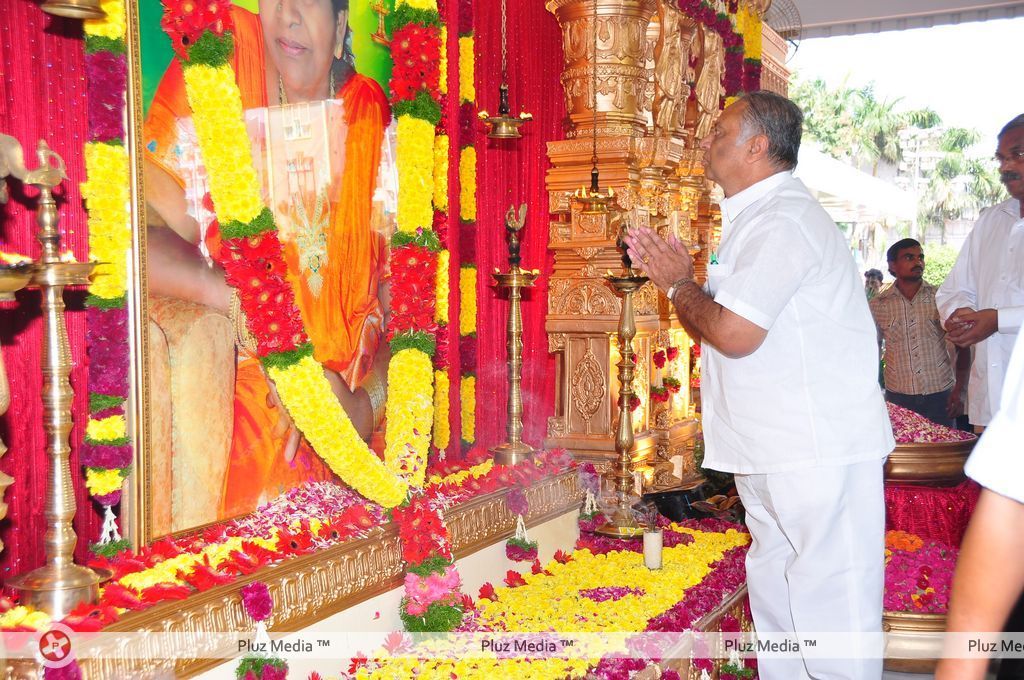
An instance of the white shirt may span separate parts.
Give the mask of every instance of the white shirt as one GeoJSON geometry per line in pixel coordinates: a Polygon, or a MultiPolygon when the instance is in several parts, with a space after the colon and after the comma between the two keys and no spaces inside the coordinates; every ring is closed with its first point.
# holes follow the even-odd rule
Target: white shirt
{"type": "Polygon", "coordinates": [[[877,380],[876,331],[855,263],[838,228],[800,181],[783,171],[721,202],[723,225],[717,264],[708,265],[708,292],[724,307],[769,331],[760,348],[744,358],[728,358],[706,343],[702,347],[702,389],[707,468],[746,474],[781,472],[823,465],[839,465],[884,458],[895,446],[887,411],[877,380]]]}
{"type": "Polygon", "coordinates": [[[965,473],[983,486],[1002,495],[1024,503],[1024,457],[1021,450],[1021,441],[1024,437],[1024,343],[1019,334],[1009,363],[999,409],[976,446],[965,467],[965,473]]]}
{"type": "Polygon", "coordinates": [[[999,407],[999,398],[1009,358],[1024,317],[1024,220],[1020,216],[1020,202],[1015,199],[1009,199],[983,212],[965,241],[954,267],[936,294],[936,303],[944,323],[961,306],[977,310],[993,308],[998,310],[998,332],[976,345],[968,387],[968,414],[972,425],[988,425],[999,407]]]}

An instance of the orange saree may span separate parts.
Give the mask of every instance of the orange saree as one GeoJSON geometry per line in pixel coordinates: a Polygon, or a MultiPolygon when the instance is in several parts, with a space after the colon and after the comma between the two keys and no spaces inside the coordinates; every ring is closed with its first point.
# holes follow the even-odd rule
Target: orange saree
{"type": "MultiPolygon", "coordinates": [[[[303,252],[294,229],[280,230],[291,282],[307,332],[315,345],[315,356],[324,366],[340,374],[352,390],[359,387],[370,371],[384,331],[384,314],[378,291],[386,263],[386,245],[382,236],[371,228],[372,200],[379,170],[382,142],[389,115],[387,101],[379,86],[369,78],[355,74],[338,90],[336,98],[343,101],[342,120],[328,131],[332,157],[343,158],[340,173],[335,173],[327,189],[330,214],[323,237],[325,255],[317,261],[315,282],[303,266],[303,252]]],[[[269,397],[269,386],[255,357],[246,357],[238,363],[234,402],[234,424],[229,466],[224,480],[220,518],[241,514],[303,482],[333,478],[332,474],[304,441],[293,459],[286,462],[283,453],[287,436],[277,425],[280,416],[269,397]]],[[[178,170],[177,132],[179,121],[190,116],[180,64],[176,60],[168,67],[151,104],[143,130],[147,159],[169,173],[184,188],[185,182],[178,170]]],[[[233,10],[236,30],[233,64],[245,109],[267,107],[267,100],[263,42],[258,16],[235,6],[233,10]]],[[[214,259],[220,244],[213,229],[204,241],[214,259]]],[[[280,225],[287,216],[277,215],[280,225]]]]}

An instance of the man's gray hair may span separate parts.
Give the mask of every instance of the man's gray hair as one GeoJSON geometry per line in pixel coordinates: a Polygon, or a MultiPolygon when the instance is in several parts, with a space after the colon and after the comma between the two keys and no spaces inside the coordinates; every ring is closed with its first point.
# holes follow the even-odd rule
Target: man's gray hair
{"type": "Polygon", "coordinates": [[[1019,128],[1024,127],[1024,114],[1020,114],[1007,123],[998,134],[997,138],[1001,139],[1004,135],[1012,130],[1019,128]]]}
{"type": "Polygon", "coordinates": [[[742,114],[743,118],[744,138],[756,134],[765,134],[768,139],[768,157],[785,170],[794,169],[797,164],[802,132],[803,114],[797,105],[789,99],[775,93],[763,90],[747,93],[740,101],[746,104],[742,114]]]}

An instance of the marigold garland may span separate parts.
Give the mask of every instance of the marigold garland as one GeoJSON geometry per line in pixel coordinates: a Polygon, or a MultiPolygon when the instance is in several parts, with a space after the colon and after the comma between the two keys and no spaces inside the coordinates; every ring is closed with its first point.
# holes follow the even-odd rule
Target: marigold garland
{"type": "Polygon", "coordinates": [[[106,509],[106,521],[94,549],[117,549],[123,546],[112,507],[120,501],[122,485],[130,470],[133,453],[125,422],[125,406],[129,391],[128,362],[127,261],[131,246],[129,167],[124,128],[128,66],[125,53],[126,13],[124,0],[102,0],[103,18],[84,21],[88,99],[88,140],[83,149],[87,179],[80,187],[87,209],[90,259],[97,263],[86,299],[87,321],[86,344],[89,361],[89,415],[80,459],[84,468],[87,492],[106,509]]]}
{"type": "Polygon", "coordinates": [[[437,323],[446,325],[449,321],[449,297],[450,293],[449,278],[450,254],[448,250],[441,250],[438,255],[435,281],[436,289],[436,295],[434,311],[434,318],[437,323]]]}
{"type": "Polygon", "coordinates": [[[459,91],[461,102],[476,102],[475,77],[474,40],[472,35],[459,36],[459,91]]]}
{"type": "Polygon", "coordinates": [[[476,195],[477,189],[476,180],[477,158],[476,151],[473,146],[466,146],[461,150],[459,162],[460,197],[460,218],[465,221],[476,221],[477,213],[476,195]]]}
{"type": "Polygon", "coordinates": [[[449,404],[450,394],[450,380],[446,370],[434,370],[434,410],[433,433],[433,445],[440,450],[446,450],[450,442],[450,426],[449,422],[450,412],[449,404]]]}
{"type": "Polygon", "coordinates": [[[448,57],[447,53],[448,35],[447,26],[441,26],[440,31],[440,37],[441,41],[440,46],[439,77],[438,89],[441,95],[448,95],[448,57]]]}
{"type": "Polygon", "coordinates": [[[460,390],[461,402],[462,439],[466,442],[471,444],[475,442],[475,412],[476,414],[475,376],[471,375],[463,375],[461,382],[460,390]]]}
{"type": "Polygon", "coordinates": [[[434,125],[429,121],[408,115],[398,117],[396,148],[398,163],[399,186],[397,223],[400,231],[414,232],[418,229],[429,229],[432,224],[433,212],[431,203],[434,195],[434,125]]]}
{"type": "Polygon", "coordinates": [[[447,134],[437,134],[434,139],[434,166],[433,205],[436,210],[447,212],[449,204],[448,194],[449,188],[448,178],[449,166],[449,152],[450,140],[447,134]]]}
{"type": "Polygon", "coordinates": [[[476,287],[477,271],[474,266],[463,266],[460,271],[460,295],[461,301],[459,318],[460,334],[464,336],[474,334],[476,330],[477,305],[476,296],[476,287]]]}

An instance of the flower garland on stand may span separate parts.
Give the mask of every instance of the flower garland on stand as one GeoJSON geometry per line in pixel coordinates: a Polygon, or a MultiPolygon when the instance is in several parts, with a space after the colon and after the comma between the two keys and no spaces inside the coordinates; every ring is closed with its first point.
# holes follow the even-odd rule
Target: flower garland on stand
{"type": "Polygon", "coordinates": [[[101,537],[90,548],[97,553],[111,555],[128,547],[128,541],[121,539],[113,509],[120,501],[123,482],[130,472],[133,452],[127,431],[125,405],[129,390],[128,366],[127,255],[131,247],[131,236],[128,153],[124,145],[127,74],[125,5],[123,0],[103,0],[104,18],[84,21],[89,137],[84,148],[87,179],[80,188],[87,206],[90,259],[98,263],[86,298],[89,412],[81,458],[89,493],[104,508],[105,516],[101,537]]]}
{"type": "MultiPolygon", "coordinates": [[[[262,201],[242,113],[241,97],[230,62],[234,49],[229,0],[214,0],[200,7],[187,0],[167,0],[162,23],[183,66],[186,91],[209,180],[222,246],[219,261],[225,271],[227,282],[238,292],[248,329],[256,339],[257,353],[294,423],[329,467],[356,491],[388,508],[404,502],[409,488],[422,486],[432,413],[432,373],[429,360],[434,347],[432,336],[419,330],[406,329],[391,338],[393,356],[388,370],[392,392],[387,405],[388,429],[384,463],[379,460],[360,437],[336,398],[314,354],[287,278],[287,267],[273,214],[262,201]]],[[[398,169],[407,195],[425,167],[430,181],[432,133],[425,144],[418,144],[419,136],[402,135],[400,119],[399,150],[406,161],[398,169]]],[[[403,205],[400,193],[399,234],[400,247],[421,239],[429,250],[429,239],[417,232],[414,206],[403,205]]],[[[403,270],[395,261],[392,253],[393,274],[403,270]]],[[[405,127],[416,126],[420,119],[408,119],[405,127]]],[[[428,285],[433,285],[433,271],[429,269],[428,285]]],[[[421,272],[416,261],[409,268],[421,272]]]]}
{"type": "Polygon", "coordinates": [[[460,125],[458,163],[461,270],[460,277],[460,393],[461,438],[464,450],[471,448],[475,441],[477,355],[476,351],[477,275],[475,246],[477,211],[476,197],[477,191],[477,152],[476,147],[478,127],[476,112],[474,6],[473,0],[458,0],[459,121],[460,125]]]}
{"type": "MultiPolygon", "coordinates": [[[[270,640],[265,623],[272,613],[273,607],[273,599],[266,584],[260,581],[255,581],[241,588],[242,605],[248,616],[256,622],[256,632],[252,647],[257,650],[271,649],[270,640]]],[[[235,673],[237,680],[286,680],[288,672],[288,664],[284,659],[273,657],[261,651],[244,654],[236,669],[235,673]]]]}
{"type": "Polygon", "coordinates": [[[509,560],[523,562],[532,562],[538,558],[538,542],[529,538],[524,517],[529,511],[529,502],[524,489],[519,485],[510,490],[506,498],[506,504],[508,511],[516,516],[516,531],[513,537],[509,538],[506,544],[506,555],[509,560]]]}

